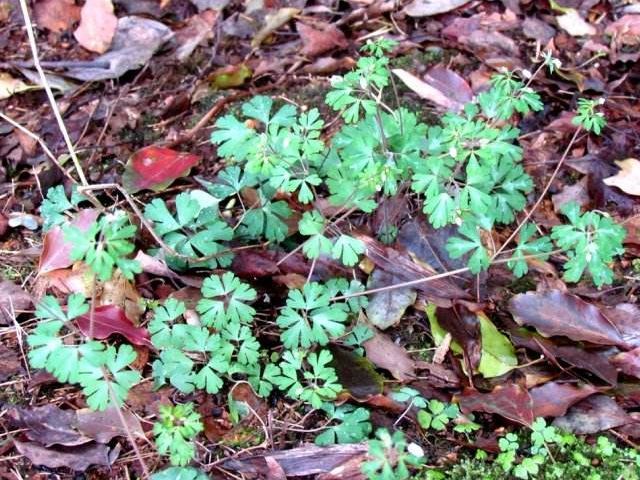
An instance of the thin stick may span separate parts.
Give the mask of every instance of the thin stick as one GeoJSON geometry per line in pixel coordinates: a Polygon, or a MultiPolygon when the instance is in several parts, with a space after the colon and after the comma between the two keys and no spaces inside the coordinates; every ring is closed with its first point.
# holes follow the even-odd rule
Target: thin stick
{"type": "Polygon", "coordinates": [[[81,183],[88,186],[88,183],[75,151],[71,140],[58,107],[54,96],[45,74],[40,64],[35,36],[30,17],[26,0],[20,0],[20,4],[25,23],[28,39],[32,54],[34,65],[37,71],[48,98],[59,128],[61,132],[81,183]]]}

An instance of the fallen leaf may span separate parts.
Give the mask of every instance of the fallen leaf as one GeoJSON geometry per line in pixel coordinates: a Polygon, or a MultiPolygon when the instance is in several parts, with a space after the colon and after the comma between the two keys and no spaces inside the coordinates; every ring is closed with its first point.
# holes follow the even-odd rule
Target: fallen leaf
{"type": "Polygon", "coordinates": [[[251,47],[256,48],[260,46],[264,40],[276,30],[287,23],[299,13],[301,9],[286,7],[278,9],[275,13],[266,14],[264,25],[256,34],[251,42],[251,47]]]}
{"type": "Polygon", "coordinates": [[[516,384],[504,385],[500,385],[495,387],[490,393],[482,393],[478,391],[465,391],[462,395],[453,398],[458,402],[463,413],[480,412],[493,413],[526,426],[530,426],[534,420],[533,409],[533,401],[528,391],[516,384]]]}
{"type": "Polygon", "coordinates": [[[553,290],[540,293],[531,292],[514,296],[509,303],[509,309],[518,324],[532,326],[545,337],[558,336],[564,336],[576,341],[584,341],[602,345],[616,345],[627,349],[628,345],[623,339],[619,331],[611,321],[603,315],[598,308],[582,300],[577,296],[557,290],[553,290]]]}
{"type": "Polygon", "coordinates": [[[620,167],[620,171],[614,176],[603,179],[604,183],[609,186],[616,186],[629,195],[640,196],[640,161],[634,158],[628,158],[628,159],[614,162],[620,167]]]}
{"type": "Polygon", "coordinates": [[[563,416],[569,408],[576,403],[597,392],[596,388],[588,384],[583,384],[577,385],[573,383],[549,382],[537,387],[533,388],[529,391],[533,404],[533,417],[556,417],[563,416]]]}
{"type": "MultiPolygon", "coordinates": [[[[417,296],[416,291],[409,287],[404,288],[398,288],[375,293],[369,296],[369,300],[366,310],[367,317],[370,323],[382,330],[384,330],[400,322],[407,308],[415,303],[417,296]]],[[[376,269],[369,277],[368,289],[373,289],[390,285],[401,283],[401,279],[382,270],[376,269]]]]}
{"type": "Polygon", "coordinates": [[[346,57],[336,58],[327,56],[316,59],[313,63],[304,66],[302,70],[305,73],[320,75],[325,75],[332,74],[338,71],[344,71],[352,69],[356,62],[350,57],[346,57]]]}
{"type": "Polygon", "coordinates": [[[603,307],[603,311],[606,317],[613,322],[613,323],[620,332],[625,342],[634,347],[640,347],[640,307],[632,303],[620,303],[613,307],[603,307]]]}
{"type": "Polygon", "coordinates": [[[375,367],[372,361],[351,351],[336,345],[330,345],[329,348],[333,357],[332,366],[335,370],[340,384],[353,398],[359,401],[365,401],[366,399],[376,395],[382,394],[384,385],[384,379],[380,374],[376,372],[375,367]]]}
{"type": "Polygon", "coordinates": [[[109,51],[90,62],[82,62],[78,67],[70,66],[65,75],[83,81],[95,81],[118,78],[128,71],[142,67],[162,45],[173,37],[172,31],[162,23],[150,19],[134,16],[118,18],[117,28],[109,51]]]}
{"type": "Polygon", "coordinates": [[[482,374],[485,378],[491,378],[500,376],[506,374],[518,365],[518,361],[516,356],[514,347],[506,336],[500,332],[486,315],[480,312],[477,316],[480,323],[481,347],[481,356],[477,371],[482,374]]]}
{"type": "MultiPolygon", "coordinates": [[[[114,334],[120,334],[134,344],[148,347],[152,346],[148,330],[141,327],[135,327],[122,308],[114,305],[104,305],[95,308],[93,312],[93,337],[99,339],[105,339],[114,334]]],[[[75,323],[84,335],[88,335],[91,331],[91,312],[76,318],[75,323]]]]}
{"type": "Polygon", "coordinates": [[[26,429],[26,436],[31,440],[36,441],[48,448],[53,445],[72,446],[82,445],[91,442],[92,438],[82,434],[74,426],[76,419],[76,413],[72,410],[63,410],[54,405],[45,405],[40,407],[22,408],[16,408],[16,425],[20,428],[26,429]]]}
{"type": "MultiPolygon", "coordinates": [[[[10,348],[1,343],[0,344],[0,382],[3,382],[10,378],[14,375],[23,372],[22,357],[18,351],[10,348]]],[[[0,282],[0,289],[3,288],[0,282]]]]}
{"type": "Polygon", "coordinates": [[[214,34],[214,27],[219,17],[219,12],[212,10],[206,10],[199,14],[194,15],[187,20],[187,25],[175,33],[175,39],[178,45],[176,52],[176,56],[179,61],[183,62],[188,59],[194,50],[201,44],[207,40],[213,38],[214,34]]]}
{"type": "Polygon", "coordinates": [[[549,24],[535,17],[526,17],[522,24],[523,34],[528,38],[535,40],[539,40],[544,46],[556,35],[556,30],[549,24]]]}
{"type": "Polygon", "coordinates": [[[188,153],[175,151],[167,148],[152,146],[148,146],[139,150],[132,155],[125,168],[122,178],[123,185],[130,194],[141,190],[150,189],[154,191],[162,191],[178,178],[187,175],[192,168],[200,162],[201,156],[188,153]]]}
{"type": "Polygon", "coordinates": [[[164,260],[149,255],[140,250],[134,259],[139,262],[143,272],[150,273],[155,275],[167,277],[181,282],[188,286],[199,288],[202,286],[202,279],[198,277],[178,274],[170,269],[164,260]]]}
{"type": "Polygon", "coordinates": [[[595,27],[587,22],[582,17],[577,10],[572,8],[573,9],[566,9],[565,13],[556,17],[556,20],[559,26],[566,31],[572,36],[587,36],[594,35],[598,32],[595,27]]]}
{"type": "MultiPolygon", "coordinates": [[[[66,268],[73,264],[70,255],[72,249],[72,245],[66,241],[61,227],[55,225],[45,236],[43,242],[43,247],[38,266],[38,274],[43,274],[57,269],[66,268]]],[[[94,209],[82,209],[70,224],[82,231],[86,231],[97,218],[100,213],[94,209]]]]}
{"type": "MultiPolygon", "coordinates": [[[[457,305],[453,308],[437,308],[435,312],[435,317],[439,326],[447,332],[451,334],[453,339],[462,349],[464,356],[467,373],[476,371],[481,359],[480,323],[478,317],[462,305],[457,305]]],[[[453,344],[452,348],[455,352],[455,347],[453,344]]]]}
{"type": "Polygon", "coordinates": [[[445,13],[460,7],[467,3],[470,0],[414,0],[406,6],[405,5],[404,12],[411,17],[420,17],[437,15],[443,13],[445,13]]]}
{"type": "Polygon", "coordinates": [[[591,434],[635,422],[612,398],[604,395],[593,395],[588,398],[573,406],[566,415],[555,419],[553,425],[563,430],[579,434],[591,434]]]}
{"type": "Polygon", "coordinates": [[[16,317],[21,313],[27,310],[32,304],[32,298],[24,289],[10,281],[4,280],[0,280],[0,325],[11,325],[16,321],[16,317]]]}
{"type": "Polygon", "coordinates": [[[8,99],[10,97],[14,94],[34,89],[39,87],[30,86],[21,80],[13,77],[7,73],[3,72],[0,72],[0,100],[8,99]]]}
{"type": "Polygon", "coordinates": [[[83,472],[93,465],[110,466],[115,460],[119,451],[119,447],[115,447],[112,451],[107,445],[97,443],[88,445],[79,446],[75,446],[69,449],[61,448],[46,448],[34,442],[22,442],[14,439],[14,445],[18,452],[26,457],[35,465],[40,465],[52,468],[58,468],[62,467],[69,468],[78,472],[83,472]]]}
{"type": "Polygon", "coordinates": [[[80,433],[100,443],[106,444],[116,437],[127,437],[131,435],[135,438],[145,439],[146,438],[141,424],[137,416],[129,411],[122,409],[121,411],[122,417],[126,423],[125,427],[115,407],[110,407],[102,411],[92,411],[88,409],[82,409],[75,411],[75,420],[74,425],[80,433]]]}
{"type": "Polygon", "coordinates": [[[287,477],[298,477],[313,476],[331,471],[357,457],[364,459],[368,446],[363,443],[352,444],[338,445],[323,447],[311,445],[279,451],[271,451],[266,454],[257,455],[239,459],[228,459],[222,464],[225,468],[247,474],[266,476],[272,470],[264,457],[268,456],[277,462],[287,477]]]}
{"type": "Polygon", "coordinates": [[[640,43],[640,15],[634,14],[628,14],[611,23],[606,27],[605,32],[607,35],[611,36],[613,41],[618,44],[631,45],[636,45],[640,43]]]}
{"type": "Polygon", "coordinates": [[[74,36],[81,46],[91,51],[102,54],[108,50],[114,37],[118,23],[118,20],[114,13],[114,8],[111,0],[86,0],[81,12],[81,18],[79,27],[74,32],[74,36]]]}
{"type": "Polygon", "coordinates": [[[627,375],[640,378],[640,346],[627,352],[622,352],[616,355],[611,358],[611,363],[627,375]]]}
{"type": "Polygon", "coordinates": [[[402,381],[409,381],[415,377],[415,363],[404,348],[392,341],[390,337],[376,330],[372,338],[363,343],[367,358],[374,364],[380,368],[388,370],[395,379],[402,381]]]}
{"type": "Polygon", "coordinates": [[[34,11],[34,17],[36,22],[39,27],[44,28],[56,33],[61,33],[71,29],[75,23],[80,20],[80,15],[81,7],[76,5],[74,0],[43,0],[35,2],[33,7],[34,11]]]}
{"type": "Polygon", "coordinates": [[[348,43],[344,34],[339,28],[332,24],[322,23],[317,24],[315,28],[307,25],[301,22],[296,22],[296,28],[302,41],[303,47],[300,53],[305,56],[312,58],[335,49],[342,49],[347,47],[348,43]]]}
{"type": "Polygon", "coordinates": [[[251,78],[252,72],[250,68],[244,63],[236,65],[229,65],[216,69],[209,75],[208,79],[212,87],[218,89],[225,89],[242,86],[247,79],[251,78]]]}
{"type": "Polygon", "coordinates": [[[451,111],[460,111],[463,107],[465,102],[458,101],[467,97],[467,92],[469,95],[469,101],[472,96],[471,89],[462,78],[450,70],[440,67],[430,72],[433,76],[427,75],[424,81],[403,69],[393,69],[392,72],[410,89],[419,95],[420,97],[431,101],[437,105],[451,111]],[[455,83],[455,87],[448,82],[455,83]],[[464,84],[466,88],[462,87],[464,84]]]}
{"type": "Polygon", "coordinates": [[[617,372],[603,352],[585,350],[573,345],[557,345],[550,340],[524,329],[519,329],[510,333],[511,338],[515,345],[521,347],[525,347],[546,356],[555,364],[559,365],[559,359],[573,366],[590,372],[611,385],[616,385],[617,381],[617,372]]]}
{"type": "Polygon", "coordinates": [[[566,186],[558,193],[551,196],[555,212],[560,212],[562,207],[569,202],[574,202],[583,207],[589,204],[590,200],[588,189],[589,178],[586,176],[579,181],[572,185],[566,186]]]}

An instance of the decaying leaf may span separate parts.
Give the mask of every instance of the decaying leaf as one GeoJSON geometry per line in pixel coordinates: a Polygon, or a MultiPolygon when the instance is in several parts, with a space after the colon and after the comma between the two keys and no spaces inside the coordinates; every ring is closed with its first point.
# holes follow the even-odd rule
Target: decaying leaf
{"type": "Polygon", "coordinates": [[[240,86],[244,84],[247,79],[251,78],[252,72],[250,68],[244,63],[241,63],[237,65],[228,65],[215,70],[210,74],[208,78],[212,87],[216,89],[226,89],[240,86]]]}
{"type": "Polygon", "coordinates": [[[174,180],[188,174],[191,169],[200,162],[201,156],[188,153],[175,151],[167,148],[152,146],[147,146],[134,153],[126,165],[122,180],[125,187],[131,194],[146,189],[161,191],[171,184],[174,180]]]}
{"type": "Polygon", "coordinates": [[[541,417],[558,417],[564,415],[569,407],[599,391],[591,385],[587,384],[564,383],[558,382],[548,382],[529,391],[533,404],[533,414],[534,418],[541,417]]]}
{"type": "Polygon", "coordinates": [[[380,368],[388,370],[395,379],[402,381],[407,381],[412,379],[415,375],[415,363],[410,357],[407,351],[401,346],[393,342],[389,336],[375,330],[374,337],[363,343],[366,353],[368,359],[380,368]]]}
{"type": "Polygon", "coordinates": [[[463,105],[454,99],[448,96],[435,85],[424,81],[403,69],[393,69],[392,72],[410,89],[416,93],[422,98],[431,101],[437,105],[446,109],[454,111],[460,111],[463,105]]]}
{"type": "Polygon", "coordinates": [[[300,11],[298,8],[285,7],[277,10],[276,12],[266,15],[264,26],[256,33],[250,45],[254,48],[259,47],[266,38],[279,28],[284,25],[297,15],[300,11]]]}
{"type": "Polygon", "coordinates": [[[34,89],[39,87],[30,86],[21,80],[13,77],[9,74],[4,72],[0,72],[0,100],[6,99],[10,97],[14,94],[34,89]]]}
{"type": "Polygon", "coordinates": [[[411,17],[420,17],[437,15],[439,14],[448,12],[468,3],[469,0],[414,0],[404,8],[404,12],[411,17]]]}
{"type": "Polygon", "coordinates": [[[588,398],[573,406],[566,415],[555,419],[553,425],[563,430],[569,431],[578,434],[591,434],[635,422],[635,420],[630,416],[618,405],[614,399],[605,395],[593,395],[588,398]]]}
{"type": "MultiPolygon", "coordinates": [[[[367,317],[370,323],[383,330],[384,330],[400,322],[407,308],[416,302],[417,295],[416,291],[410,287],[405,288],[397,288],[375,293],[370,296],[369,302],[366,308],[367,317]]],[[[401,283],[401,279],[382,270],[376,269],[370,276],[370,282],[367,287],[373,289],[390,285],[401,283]]]]}
{"type": "Polygon", "coordinates": [[[628,159],[615,162],[620,167],[620,171],[616,175],[603,179],[604,183],[609,186],[616,186],[629,195],[640,196],[640,161],[634,158],[628,158],[628,159]]]}
{"type": "Polygon", "coordinates": [[[0,325],[11,325],[16,320],[16,316],[25,311],[32,305],[32,298],[24,289],[10,281],[4,280],[0,280],[0,325]]]}
{"type": "Polygon", "coordinates": [[[60,33],[71,29],[76,22],[80,20],[80,15],[81,7],[75,4],[75,0],[42,0],[35,3],[33,7],[35,20],[39,27],[48,29],[53,32],[60,33]]]}
{"type": "Polygon", "coordinates": [[[337,48],[345,48],[348,44],[347,40],[343,32],[334,25],[323,23],[317,25],[313,27],[301,22],[296,22],[296,28],[300,35],[303,45],[301,54],[311,58],[330,51],[337,48]]]}
{"type": "Polygon", "coordinates": [[[212,10],[206,10],[198,14],[191,17],[187,20],[187,25],[176,32],[175,38],[178,45],[176,52],[176,57],[183,62],[188,59],[194,50],[201,44],[207,40],[213,38],[215,25],[219,17],[219,12],[212,10]]]}
{"type": "Polygon", "coordinates": [[[382,394],[384,385],[384,379],[380,374],[376,372],[375,367],[370,359],[356,354],[351,351],[336,345],[331,345],[330,348],[333,358],[332,366],[335,370],[340,384],[354,398],[361,401],[376,395],[382,394]]]}
{"type": "Polygon", "coordinates": [[[579,13],[576,9],[569,9],[564,13],[556,17],[556,20],[559,26],[573,36],[587,36],[594,35],[598,32],[595,27],[587,22],[579,13]]]}
{"type": "Polygon", "coordinates": [[[565,336],[576,341],[585,341],[602,345],[614,345],[628,347],[619,331],[612,322],[603,315],[598,308],[582,300],[577,296],[557,290],[553,290],[540,293],[534,292],[516,295],[511,299],[509,308],[516,322],[520,325],[534,326],[544,337],[559,336],[565,336]]]}
{"type": "Polygon", "coordinates": [[[508,419],[522,424],[528,426],[532,424],[534,418],[533,411],[533,401],[528,391],[517,384],[509,384],[511,385],[498,386],[488,393],[482,393],[478,391],[466,391],[460,396],[455,397],[459,404],[463,413],[478,412],[494,413],[508,419]]]}
{"type": "Polygon", "coordinates": [[[453,71],[440,65],[432,68],[424,75],[423,80],[402,69],[395,69],[391,71],[401,79],[406,86],[423,98],[431,101],[437,105],[451,111],[461,111],[464,105],[473,98],[473,93],[469,85],[463,78],[453,71]]]}
{"type": "Polygon", "coordinates": [[[118,445],[112,450],[106,445],[97,443],[80,446],[76,446],[69,448],[47,448],[42,446],[35,442],[23,442],[14,440],[14,445],[20,454],[24,455],[35,465],[40,465],[52,468],[66,467],[78,472],[82,472],[93,465],[110,466],[117,457],[120,449],[118,445]]]}
{"type": "Polygon", "coordinates": [[[136,345],[145,346],[152,346],[147,328],[135,327],[130,319],[126,316],[124,311],[121,307],[114,305],[104,305],[93,308],[93,316],[90,312],[77,318],[75,322],[79,329],[87,336],[92,330],[93,337],[100,339],[104,339],[114,334],[120,334],[132,343],[136,345]]]}
{"type": "Polygon", "coordinates": [[[74,31],[74,36],[81,45],[88,50],[98,53],[104,53],[109,49],[115,33],[118,24],[118,20],[114,13],[114,8],[111,0],[87,0],[81,10],[81,19],[79,27],[74,31]]]}

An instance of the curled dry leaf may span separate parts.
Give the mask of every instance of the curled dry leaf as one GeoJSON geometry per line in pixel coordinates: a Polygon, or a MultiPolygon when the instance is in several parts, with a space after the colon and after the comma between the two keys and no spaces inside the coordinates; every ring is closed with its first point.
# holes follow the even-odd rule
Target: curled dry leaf
{"type": "Polygon", "coordinates": [[[88,50],[101,54],[107,51],[110,46],[117,28],[118,20],[114,13],[114,8],[111,0],[87,0],[81,11],[81,18],[79,27],[74,31],[74,36],[79,43],[88,50]]]}
{"type": "Polygon", "coordinates": [[[312,58],[337,48],[341,49],[347,47],[348,43],[344,33],[334,25],[323,23],[316,25],[317,29],[301,22],[297,22],[296,27],[300,35],[303,45],[301,52],[302,55],[312,58]]]}
{"type": "Polygon", "coordinates": [[[616,164],[620,167],[620,171],[616,175],[603,179],[604,183],[609,186],[616,186],[629,195],[640,196],[640,161],[634,158],[629,158],[621,161],[616,161],[616,164]]]}
{"type": "Polygon", "coordinates": [[[407,351],[401,346],[392,341],[390,337],[376,330],[372,338],[363,343],[367,358],[378,367],[388,370],[395,379],[402,381],[409,381],[415,377],[415,363],[410,357],[407,351]]]}
{"type": "Polygon", "coordinates": [[[454,397],[458,402],[463,413],[478,412],[483,412],[497,414],[503,417],[527,426],[531,425],[534,419],[532,398],[527,390],[516,384],[509,384],[511,385],[498,386],[488,393],[483,393],[473,390],[466,391],[460,396],[454,397]]]}
{"type": "Polygon", "coordinates": [[[36,88],[40,88],[27,85],[26,83],[19,79],[17,79],[8,74],[4,72],[0,72],[0,100],[6,99],[12,96],[13,94],[22,92],[36,88]]]}
{"type": "Polygon", "coordinates": [[[153,146],[149,146],[141,149],[133,154],[126,165],[122,180],[124,186],[131,194],[141,190],[150,189],[156,191],[161,191],[167,187],[175,180],[188,174],[191,169],[200,162],[201,156],[188,153],[175,151],[167,148],[153,146]]]}
{"type": "Polygon", "coordinates": [[[531,292],[514,296],[510,301],[509,308],[516,322],[520,325],[534,326],[544,337],[559,336],[564,336],[576,341],[584,341],[601,345],[616,345],[627,349],[628,345],[623,339],[619,331],[615,326],[597,307],[586,302],[574,295],[556,290],[541,292],[531,292]]]}

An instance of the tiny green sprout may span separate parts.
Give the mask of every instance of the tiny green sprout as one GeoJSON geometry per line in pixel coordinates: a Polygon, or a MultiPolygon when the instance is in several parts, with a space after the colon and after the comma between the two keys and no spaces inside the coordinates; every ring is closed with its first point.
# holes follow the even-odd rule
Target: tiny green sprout
{"type": "Polygon", "coordinates": [[[195,456],[195,447],[192,440],[204,429],[199,412],[195,412],[193,403],[173,405],[161,405],[159,411],[159,420],[154,425],[153,430],[155,437],[156,446],[160,454],[170,456],[170,461],[172,465],[181,466],[187,465],[195,456]]]}
{"type": "Polygon", "coordinates": [[[554,57],[551,50],[546,50],[542,55],[543,61],[543,65],[548,69],[550,74],[552,74],[557,70],[561,68],[562,64],[559,59],[554,57]]]}
{"type": "Polygon", "coordinates": [[[404,480],[410,478],[409,468],[410,464],[414,466],[420,464],[420,457],[410,453],[404,434],[400,431],[395,431],[392,436],[386,429],[381,428],[376,433],[376,438],[369,441],[368,460],[363,463],[361,469],[369,480],[404,480]]]}
{"type": "Polygon", "coordinates": [[[599,135],[607,123],[603,112],[597,110],[605,103],[604,98],[596,99],[598,100],[581,98],[578,101],[576,116],[573,118],[572,123],[582,127],[586,130],[599,135]]]}

